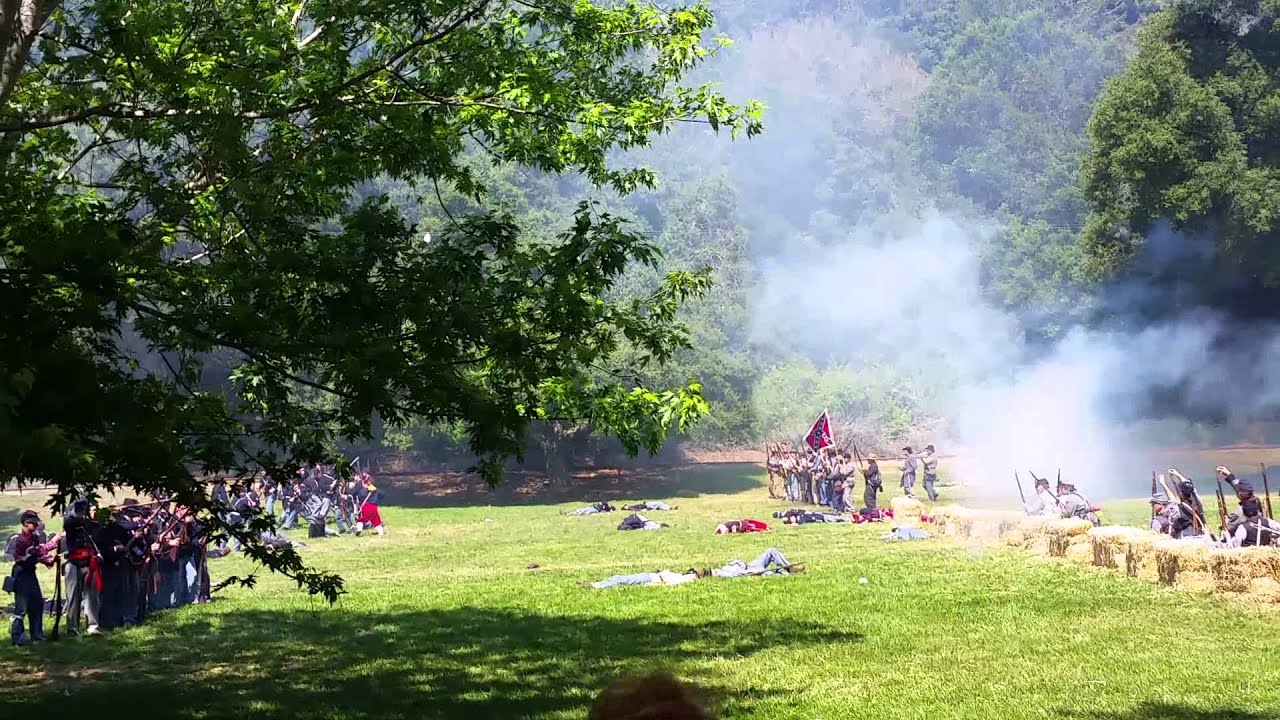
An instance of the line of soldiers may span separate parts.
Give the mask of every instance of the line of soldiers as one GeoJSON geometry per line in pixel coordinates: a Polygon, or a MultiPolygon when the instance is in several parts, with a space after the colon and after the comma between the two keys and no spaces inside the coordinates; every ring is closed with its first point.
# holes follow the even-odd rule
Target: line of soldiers
{"type": "MultiPolygon", "coordinates": [[[[370,528],[382,536],[386,531],[379,509],[383,494],[375,484],[372,475],[366,471],[345,482],[338,478],[334,468],[317,465],[310,468],[300,469],[297,477],[290,482],[279,483],[263,475],[232,499],[225,481],[214,483],[213,499],[229,509],[222,518],[230,525],[239,525],[248,516],[261,510],[276,518],[276,502],[280,502],[282,511],[277,526],[283,534],[304,520],[308,525],[309,537],[335,536],[347,533],[358,535],[370,528]]],[[[277,533],[264,534],[264,540],[275,539],[277,533]]],[[[226,552],[225,542],[218,552],[226,552]]]]}
{"type": "MultiPolygon", "coordinates": [[[[20,515],[21,530],[6,541],[5,558],[15,563],[5,581],[5,590],[14,594],[14,609],[10,627],[11,642],[18,645],[44,640],[44,612],[53,613],[56,632],[65,610],[67,636],[80,633],[83,618],[87,634],[138,624],[148,613],[192,603],[207,602],[211,593],[207,561],[230,553],[225,538],[214,548],[208,548],[209,532],[189,508],[156,496],[147,504],[131,498],[114,508],[94,509],[86,499],[77,500],[63,519],[63,532],[49,538],[36,510],[27,510],[20,515]],[[57,568],[55,598],[47,604],[35,569],[40,565],[57,568]]],[[[379,510],[381,494],[367,471],[348,483],[335,480],[331,470],[317,466],[300,472],[296,480],[281,485],[262,478],[232,496],[225,480],[215,481],[211,498],[223,508],[223,521],[236,526],[261,510],[261,496],[267,496],[266,512],[275,518],[274,504],[280,498],[283,512],[274,531],[264,531],[261,538],[270,548],[291,545],[285,532],[301,518],[309,523],[312,537],[371,529],[386,534],[379,510]],[[336,530],[328,524],[332,516],[336,530]]]]}
{"type": "Polygon", "coordinates": [[[1192,481],[1175,469],[1169,469],[1166,474],[1153,475],[1152,510],[1151,530],[1179,539],[1202,538],[1206,537],[1218,547],[1228,548],[1273,545],[1280,543],[1280,525],[1271,516],[1269,491],[1265,496],[1266,503],[1256,495],[1253,483],[1237,476],[1226,466],[1218,466],[1215,471],[1218,488],[1219,534],[1216,538],[1208,530],[1208,524],[1203,504],[1192,481]],[[1226,496],[1222,489],[1223,482],[1232,489],[1240,506],[1237,512],[1228,513],[1226,496]]]}
{"type": "MultiPolygon", "coordinates": [[[[1091,502],[1082,495],[1071,482],[1062,480],[1060,476],[1057,480],[1056,491],[1050,490],[1050,480],[1038,477],[1032,473],[1035,482],[1033,494],[1030,500],[1024,499],[1024,509],[1029,516],[1038,517],[1067,518],[1076,518],[1089,521],[1095,526],[1100,526],[1101,522],[1098,514],[1102,511],[1101,507],[1091,502]]],[[[1019,479],[1018,483],[1019,491],[1022,494],[1022,487],[1019,479]]]]}
{"type": "Polygon", "coordinates": [[[15,562],[5,585],[15,598],[10,630],[11,641],[17,645],[44,640],[43,614],[52,611],[57,632],[65,609],[67,636],[80,634],[82,617],[87,625],[86,632],[94,636],[102,630],[137,624],[149,613],[187,604],[206,602],[210,592],[206,552],[206,529],[188,508],[158,498],[146,504],[128,498],[114,515],[107,517],[83,499],[75,502],[63,519],[63,532],[49,539],[37,511],[28,509],[20,515],[21,531],[9,539],[4,553],[15,562]],[[55,598],[48,608],[35,570],[39,564],[55,568],[55,598]]]}
{"type": "MultiPolygon", "coordinates": [[[[1270,517],[1269,492],[1265,502],[1256,495],[1253,484],[1247,479],[1239,478],[1225,466],[1219,466],[1215,472],[1218,483],[1219,534],[1215,537],[1209,530],[1205,508],[1193,482],[1175,468],[1169,468],[1165,474],[1153,473],[1150,530],[1178,539],[1198,539],[1210,541],[1215,547],[1229,548],[1280,544],[1280,523],[1270,517]],[[1228,514],[1226,497],[1221,488],[1223,483],[1232,489],[1239,503],[1239,511],[1228,514]]],[[[1096,526],[1102,524],[1098,515],[1103,509],[1088,500],[1069,482],[1058,479],[1056,493],[1050,490],[1050,481],[1033,475],[1036,490],[1030,500],[1024,499],[1024,510],[1031,516],[1086,519],[1096,526]]]]}
{"type": "MultiPolygon", "coordinates": [[[[807,446],[796,450],[787,441],[766,446],[766,467],[769,477],[769,493],[772,498],[829,507],[836,512],[853,512],[856,508],[853,499],[857,476],[861,474],[863,481],[862,511],[877,509],[877,494],[883,491],[883,481],[876,454],[869,454],[864,460],[860,455],[830,446],[819,451],[807,446]],[[779,483],[783,491],[779,495],[779,483]]],[[[909,446],[903,448],[900,487],[906,496],[914,498],[917,474],[922,472],[925,492],[931,501],[937,501],[938,459],[934,446],[930,444],[919,455],[909,446]]]]}

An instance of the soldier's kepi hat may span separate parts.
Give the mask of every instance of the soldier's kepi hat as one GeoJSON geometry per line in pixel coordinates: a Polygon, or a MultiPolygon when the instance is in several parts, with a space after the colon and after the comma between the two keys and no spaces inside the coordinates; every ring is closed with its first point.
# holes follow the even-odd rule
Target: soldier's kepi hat
{"type": "Polygon", "coordinates": [[[1254,487],[1250,481],[1243,479],[1239,479],[1234,485],[1235,492],[1239,495],[1252,495],[1254,492],[1254,487]]]}
{"type": "Polygon", "coordinates": [[[1168,504],[1170,501],[1168,497],[1163,490],[1157,489],[1150,500],[1150,504],[1168,504]]]}

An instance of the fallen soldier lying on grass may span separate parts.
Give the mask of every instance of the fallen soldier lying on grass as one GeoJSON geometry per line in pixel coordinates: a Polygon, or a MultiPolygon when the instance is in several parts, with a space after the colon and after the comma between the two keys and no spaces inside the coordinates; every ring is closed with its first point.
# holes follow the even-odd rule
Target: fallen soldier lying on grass
{"type": "Polygon", "coordinates": [[[643,501],[629,505],[623,505],[622,509],[626,511],[668,511],[677,510],[679,506],[672,506],[660,501],[643,501]]]}
{"type": "Polygon", "coordinates": [[[785,524],[836,523],[848,523],[849,519],[837,514],[827,513],[798,509],[793,509],[785,511],[778,511],[773,514],[775,518],[783,519],[785,524]]]}
{"type": "Polygon", "coordinates": [[[605,512],[613,512],[617,509],[607,502],[603,501],[576,510],[563,512],[562,514],[580,516],[600,513],[605,512]]]}
{"type": "Polygon", "coordinates": [[[715,531],[714,535],[721,535],[737,533],[762,532],[769,529],[768,525],[762,521],[751,519],[743,519],[741,520],[733,520],[727,521],[718,525],[715,531]]]}
{"type": "Polygon", "coordinates": [[[666,524],[653,521],[639,514],[632,514],[623,520],[619,525],[617,529],[620,531],[635,530],[656,530],[665,527],[670,527],[666,524]]]}
{"type": "Polygon", "coordinates": [[[777,548],[769,548],[748,564],[736,558],[720,568],[710,568],[699,571],[691,568],[681,573],[664,570],[655,572],[626,575],[616,575],[601,581],[583,584],[587,587],[598,589],[629,585],[676,585],[683,584],[707,577],[733,578],[751,576],[786,576],[803,573],[805,568],[802,564],[791,565],[777,548]]]}

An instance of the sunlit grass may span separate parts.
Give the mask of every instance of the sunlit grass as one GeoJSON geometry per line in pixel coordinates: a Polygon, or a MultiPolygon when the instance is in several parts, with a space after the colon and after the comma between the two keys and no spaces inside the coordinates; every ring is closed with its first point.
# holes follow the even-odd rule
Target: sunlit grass
{"type": "MultiPolygon", "coordinates": [[[[896,544],[879,540],[887,525],[782,527],[762,535],[713,537],[716,521],[745,516],[767,519],[781,504],[765,499],[753,469],[739,466],[729,492],[682,498],[665,531],[620,533],[614,529],[625,513],[586,517],[560,516],[575,504],[421,509],[384,507],[390,535],[317,541],[303,551],[312,563],[344,574],[349,592],[334,609],[297,592],[287,580],[264,576],[256,591],[225,590],[217,603],[166,613],[141,628],[26,650],[0,649],[0,713],[11,718],[28,713],[116,717],[128,714],[185,718],[581,718],[592,695],[617,675],[665,666],[703,686],[728,718],[1179,718],[1280,717],[1280,653],[1274,634],[1280,615],[1210,596],[1163,589],[1110,572],[1038,558],[997,546],[939,540],[896,544]],[[808,574],[791,578],[708,580],[673,588],[582,589],[578,583],[618,573],[719,565],[734,557],[749,559],[770,544],[809,567],[808,574]]],[[[1150,508],[1142,500],[1109,504],[1106,518],[1144,522],[1150,508]]],[[[236,558],[211,562],[213,580],[252,569],[236,558]]],[[[3,524],[9,524],[20,501],[0,496],[3,524]]]]}

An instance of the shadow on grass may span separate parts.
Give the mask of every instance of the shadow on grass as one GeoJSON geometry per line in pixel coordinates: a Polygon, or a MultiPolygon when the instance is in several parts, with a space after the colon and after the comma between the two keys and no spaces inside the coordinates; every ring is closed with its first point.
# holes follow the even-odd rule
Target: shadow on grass
{"type": "Polygon", "coordinates": [[[1061,717],[1073,720],[1275,720],[1277,713],[1263,714],[1233,709],[1216,709],[1208,710],[1182,705],[1156,701],[1148,701],[1126,710],[1086,712],[1069,711],[1062,713],[1061,717]]]}
{"type": "Polygon", "coordinates": [[[535,718],[564,713],[581,718],[599,690],[618,677],[664,667],[691,681],[727,716],[751,716],[754,706],[777,692],[748,686],[722,687],[681,670],[686,663],[746,656],[774,646],[790,647],[860,641],[858,634],[780,622],[716,622],[693,625],[657,621],[544,615],[507,610],[463,608],[452,610],[371,615],[340,611],[310,613],[254,612],[194,615],[186,622],[158,622],[155,640],[138,632],[45,645],[31,652],[46,663],[46,679],[24,688],[0,685],[0,716],[114,717],[141,711],[151,717],[220,719],[336,717],[349,718],[535,718]]]}
{"type": "Polygon", "coordinates": [[[667,500],[711,494],[732,494],[756,488],[767,498],[765,472],[757,463],[703,463],[683,466],[654,466],[623,470],[578,471],[564,488],[553,486],[543,475],[511,473],[498,488],[488,488],[477,478],[461,473],[405,474],[384,473],[378,476],[379,485],[386,491],[383,505],[414,508],[438,508],[492,505],[497,506],[541,505],[558,503],[633,500],[667,500]]]}

